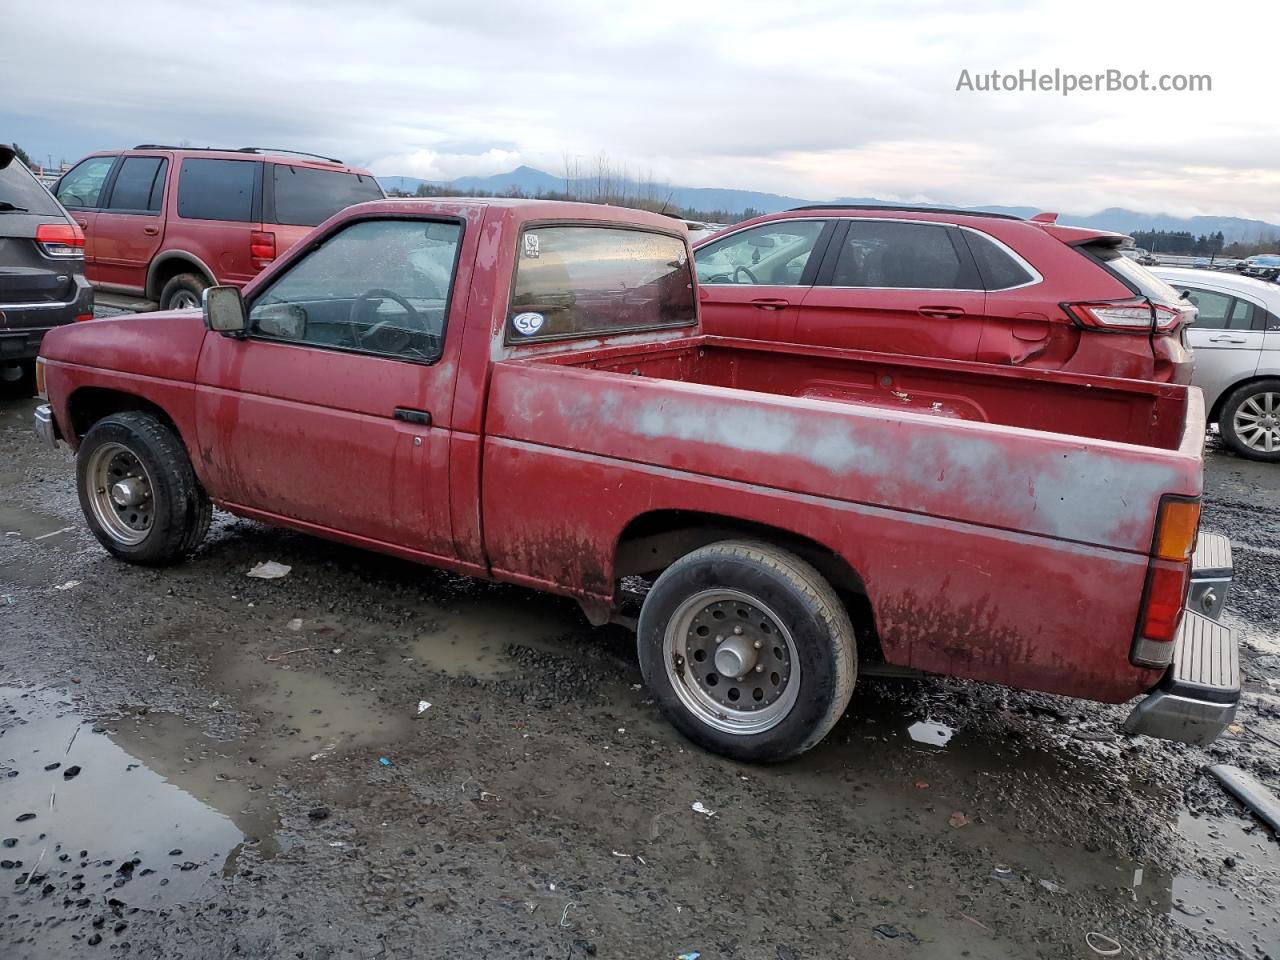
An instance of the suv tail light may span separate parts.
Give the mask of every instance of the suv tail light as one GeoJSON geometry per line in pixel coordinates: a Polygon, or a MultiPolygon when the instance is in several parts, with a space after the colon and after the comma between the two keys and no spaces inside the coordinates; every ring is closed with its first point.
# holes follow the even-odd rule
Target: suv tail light
{"type": "Polygon", "coordinates": [[[255,230],[250,233],[250,257],[252,266],[256,270],[261,270],[274,260],[276,256],[275,233],[255,230]]]}
{"type": "Polygon", "coordinates": [[[1157,331],[1166,332],[1171,331],[1187,318],[1187,310],[1149,301],[1143,298],[1135,298],[1127,300],[1062,303],[1062,308],[1080,324],[1087,327],[1120,332],[1146,333],[1152,331],[1153,323],[1157,331]]]}
{"type": "Polygon", "coordinates": [[[46,256],[61,259],[80,259],[84,258],[85,237],[77,224],[39,224],[36,229],[36,242],[46,256]]]}
{"type": "Polygon", "coordinates": [[[1190,578],[1191,560],[1195,545],[1200,516],[1200,501],[1196,498],[1166,496],[1161,500],[1137,631],[1130,658],[1135,665],[1147,667],[1165,667],[1172,660],[1175,638],[1182,619],[1190,578]]]}

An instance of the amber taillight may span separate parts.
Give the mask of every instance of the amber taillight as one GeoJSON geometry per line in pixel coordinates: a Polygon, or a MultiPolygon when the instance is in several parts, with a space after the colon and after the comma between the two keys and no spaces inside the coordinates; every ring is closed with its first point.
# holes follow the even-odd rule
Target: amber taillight
{"type": "Polygon", "coordinates": [[[1165,667],[1171,661],[1176,637],[1183,615],[1190,578],[1191,564],[1200,518],[1200,500],[1196,498],[1165,496],[1161,501],[1157,519],[1146,583],[1131,658],[1136,665],[1148,667],[1165,667]]]}

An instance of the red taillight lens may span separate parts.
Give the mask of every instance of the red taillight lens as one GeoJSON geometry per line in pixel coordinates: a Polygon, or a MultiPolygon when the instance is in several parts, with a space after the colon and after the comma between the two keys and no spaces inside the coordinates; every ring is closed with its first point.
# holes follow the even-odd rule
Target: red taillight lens
{"type": "Polygon", "coordinates": [[[255,270],[261,270],[276,258],[275,234],[267,231],[252,231],[250,237],[250,259],[255,270]]]}
{"type": "Polygon", "coordinates": [[[1182,620],[1190,580],[1191,560],[1198,531],[1200,504],[1198,498],[1164,497],[1160,505],[1137,632],[1131,653],[1131,659],[1137,666],[1164,667],[1172,660],[1175,639],[1182,620]]]}
{"type": "Polygon", "coordinates": [[[1142,298],[1134,298],[1128,300],[1063,303],[1062,307],[1070,316],[1083,326],[1120,332],[1144,333],[1152,330],[1153,322],[1156,330],[1164,332],[1173,329],[1187,317],[1183,309],[1152,303],[1142,298]]]}
{"type": "Polygon", "coordinates": [[[75,224],[39,224],[36,229],[36,241],[46,256],[65,259],[80,258],[84,257],[85,238],[79,226],[75,224]]]}

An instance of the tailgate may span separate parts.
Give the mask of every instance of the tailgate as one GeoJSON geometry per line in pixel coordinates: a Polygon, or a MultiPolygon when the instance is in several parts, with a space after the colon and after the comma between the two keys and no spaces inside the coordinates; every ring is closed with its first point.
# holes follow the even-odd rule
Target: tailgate
{"type": "Polygon", "coordinates": [[[34,225],[30,229],[31,236],[11,235],[27,231],[21,229],[25,224],[17,224],[6,218],[0,220],[0,307],[41,306],[69,302],[74,296],[74,281],[70,263],[52,260],[40,254],[34,239],[34,225]]]}

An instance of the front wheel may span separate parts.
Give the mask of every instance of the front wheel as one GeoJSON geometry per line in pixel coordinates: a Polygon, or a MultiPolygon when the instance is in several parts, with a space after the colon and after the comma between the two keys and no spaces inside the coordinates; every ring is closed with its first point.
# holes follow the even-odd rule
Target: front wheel
{"type": "Polygon", "coordinates": [[[211,515],[211,503],[196,478],[185,449],[174,431],[153,414],[133,411],[109,415],[92,426],[77,452],[77,484],[80,502],[89,527],[108,552],[121,559],[144,565],[160,565],[179,560],[197,547],[207,531],[211,515]]]}
{"type": "Polygon", "coordinates": [[[1223,402],[1219,418],[1219,427],[1222,438],[1236,453],[1247,458],[1270,462],[1280,462],[1280,379],[1270,378],[1242,385],[1231,392],[1223,402]]]}
{"type": "Polygon", "coordinates": [[[637,635],[640,664],[646,684],[671,722],[696,744],[733,759],[750,762],[779,761],[811,749],[829,732],[848,705],[856,677],[856,644],[849,616],[828,582],[810,564],[789,552],[764,542],[726,541],[705,546],[679,559],[658,577],[641,608],[637,635]]]}

